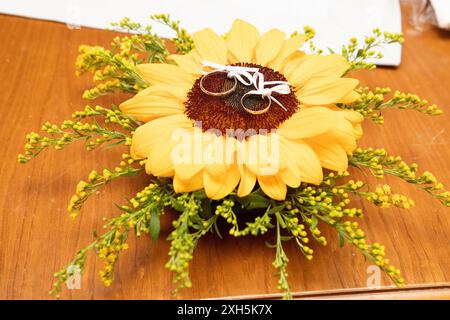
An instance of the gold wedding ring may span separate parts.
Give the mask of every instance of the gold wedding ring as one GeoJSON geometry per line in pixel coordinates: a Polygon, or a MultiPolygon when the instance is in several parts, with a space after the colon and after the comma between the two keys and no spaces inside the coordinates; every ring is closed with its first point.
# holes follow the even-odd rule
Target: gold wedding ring
{"type": "MultiPolygon", "coordinates": [[[[248,92],[242,96],[241,99],[241,105],[244,110],[249,113],[254,115],[258,115],[266,113],[270,108],[272,101],[268,96],[267,98],[269,102],[267,106],[263,109],[259,110],[254,110],[250,109],[245,106],[245,99],[250,96],[253,95],[258,95],[260,94],[249,92],[248,92]]],[[[261,98],[264,99],[264,97],[261,98]]]]}
{"type": "Polygon", "coordinates": [[[220,97],[221,96],[226,96],[235,91],[235,90],[237,86],[237,79],[234,77],[231,78],[235,81],[234,82],[233,86],[228,90],[223,92],[213,92],[206,89],[204,85],[204,80],[209,76],[216,73],[222,73],[226,75],[229,73],[226,71],[221,71],[215,70],[210,72],[209,72],[201,77],[199,85],[201,89],[204,93],[208,95],[220,97]]]}

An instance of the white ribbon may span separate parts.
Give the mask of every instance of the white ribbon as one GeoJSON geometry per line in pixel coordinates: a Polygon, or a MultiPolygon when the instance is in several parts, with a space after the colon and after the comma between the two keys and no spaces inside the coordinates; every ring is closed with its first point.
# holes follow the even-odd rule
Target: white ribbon
{"type": "Polygon", "coordinates": [[[272,95],[272,93],[284,94],[288,94],[291,92],[289,83],[285,81],[264,81],[264,75],[259,70],[259,68],[249,67],[223,65],[207,61],[202,61],[202,73],[206,75],[205,67],[209,67],[216,71],[227,71],[227,78],[236,78],[240,82],[246,86],[254,85],[255,89],[248,92],[246,94],[261,95],[262,98],[267,98],[277,104],[286,111],[288,110],[276,99],[272,95]],[[266,87],[271,86],[273,87],[266,87]]]}
{"type": "Polygon", "coordinates": [[[204,74],[209,73],[203,69],[205,69],[205,67],[209,67],[213,69],[213,71],[226,71],[228,78],[235,78],[244,85],[249,86],[253,84],[253,77],[251,73],[260,73],[258,68],[249,67],[235,66],[231,66],[223,65],[207,61],[202,61],[202,73],[204,74]]]}
{"type": "Polygon", "coordinates": [[[283,110],[288,111],[277,99],[272,96],[272,93],[287,94],[291,93],[290,87],[288,82],[284,81],[264,81],[264,76],[261,72],[256,72],[254,78],[254,83],[256,90],[250,90],[247,94],[261,95],[262,98],[266,97],[280,106],[283,110]],[[265,87],[268,86],[275,85],[272,87],[265,87]]]}

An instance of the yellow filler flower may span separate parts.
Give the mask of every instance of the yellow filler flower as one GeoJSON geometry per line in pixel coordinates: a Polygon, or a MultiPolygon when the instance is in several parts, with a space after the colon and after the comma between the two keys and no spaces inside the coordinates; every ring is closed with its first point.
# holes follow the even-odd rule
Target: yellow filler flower
{"type": "Polygon", "coordinates": [[[225,38],[218,35],[208,28],[193,34],[195,48],[186,55],[173,55],[169,57],[175,64],[152,63],[137,65],[138,73],[152,85],[121,105],[121,110],[145,123],[136,130],[133,136],[131,151],[134,158],[146,159],[146,173],[160,177],[173,177],[174,191],[179,192],[192,192],[203,188],[210,199],[221,199],[235,190],[240,197],[248,195],[258,183],[265,194],[276,200],[284,200],[288,187],[298,188],[301,182],[319,185],[323,178],[323,168],[344,172],[348,165],[347,154],[356,149],[356,141],[362,134],[360,123],[364,119],[359,113],[337,109],[335,103],[349,103],[357,99],[358,95],[353,89],[359,84],[357,79],[341,78],[350,65],[341,55],[309,55],[299,50],[305,39],[305,35],[296,35],[289,38],[281,31],[273,29],[261,35],[255,27],[241,20],[236,20],[225,38]],[[270,96],[246,95],[247,99],[241,97],[255,88],[213,71],[203,83],[205,60],[212,64],[256,69],[269,82],[290,84],[288,92],[271,94],[279,103],[271,103],[269,109],[263,112],[246,112],[253,110],[257,111],[272,102],[270,96]],[[174,138],[181,129],[190,136],[194,161],[176,161],[173,156],[180,151],[180,141],[174,138]],[[277,165],[267,171],[267,154],[275,154],[277,165]],[[220,97],[205,93],[206,81],[209,88],[228,93],[220,97]],[[199,153],[213,150],[216,161],[211,161],[199,153]],[[195,146],[199,138],[202,143],[202,151],[195,146]],[[241,137],[235,132],[246,132],[241,137]],[[228,133],[234,129],[234,136],[228,133]]]}

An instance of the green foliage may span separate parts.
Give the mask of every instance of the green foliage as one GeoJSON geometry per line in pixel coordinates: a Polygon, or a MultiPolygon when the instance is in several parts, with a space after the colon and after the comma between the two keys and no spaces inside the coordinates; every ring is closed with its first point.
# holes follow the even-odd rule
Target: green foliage
{"type": "MultiPolygon", "coordinates": [[[[80,75],[85,73],[89,73],[93,74],[93,81],[99,83],[94,87],[83,92],[83,98],[88,99],[94,99],[101,96],[118,91],[130,93],[136,93],[149,85],[138,74],[136,70],[136,65],[140,60],[138,53],[131,54],[131,48],[134,46],[130,44],[130,52],[121,50],[129,50],[127,45],[120,46],[120,53],[115,53],[116,50],[110,50],[97,46],[90,46],[82,45],[79,49],[79,55],[76,61],[76,74],[80,75]]],[[[134,41],[126,37],[124,39],[116,40],[114,46],[118,46],[117,41],[130,42],[134,41]]]]}
{"type": "Polygon", "coordinates": [[[367,87],[361,87],[356,90],[360,96],[358,100],[350,104],[339,104],[338,106],[343,109],[353,110],[360,113],[366,118],[371,120],[376,123],[380,124],[384,124],[384,118],[382,114],[383,110],[391,109],[404,110],[415,110],[428,115],[440,115],[443,111],[434,104],[428,104],[428,101],[413,94],[395,91],[390,98],[386,97],[391,92],[391,88],[376,88],[373,92],[367,87]]]}
{"type": "Polygon", "coordinates": [[[372,31],[372,36],[365,37],[364,42],[361,46],[356,38],[351,38],[349,44],[342,46],[341,55],[349,61],[350,67],[347,72],[360,69],[372,69],[376,67],[373,61],[382,58],[383,54],[377,50],[387,45],[396,44],[403,44],[404,40],[403,35],[399,33],[382,32],[377,28],[372,31]]]}
{"type": "MultiPolygon", "coordinates": [[[[303,27],[303,33],[305,37],[305,41],[306,43],[309,47],[309,51],[312,53],[318,54],[322,54],[323,53],[323,49],[317,48],[315,45],[313,40],[316,34],[316,33],[315,29],[310,26],[307,25],[303,27]]],[[[295,32],[290,36],[293,36],[299,34],[299,32],[295,32]]]]}
{"type": "Polygon", "coordinates": [[[83,111],[77,111],[72,115],[72,119],[79,120],[89,118],[101,118],[105,124],[116,124],[126,131],[134,131],[140,124],[132,117],[123,113],[114,105],[110,108],[105,108],[100,106],[96,106],[95,109],[87,105],[83,111]]]}
{"type": "Polygon", "coordinates": [[[59,298],[64,283],[74,276],[74,270],[83,273],[88,253],[94,249],[98,256],[104,263],[104,269],[98,273],[103,283],[108,286],[112,283],[114,267],[119,257],[120,253],[128,248],[127,241],[128,235],[131,229],[134,229],[137,237],[143,233],[150,234],[151,218],[155,219],[155,214],[159,215],[164,213],[163,209],[170,201],[173,191],[169,188],[167,184],[159,182],[158,184],[152,183],[130,200],[128,205],[121,206],[122,214],[117,217],[107,220],[104,226],[104,228],[109,230],[102,235],[98,236],[94,232],[95,240],[79,251],[74,259],[65,267],[54,274],[55,280],[53,287],[50,293],[59,298]]]}
{"type": "Polygon", "coordinates": [[[142,172],[144,168],[133,166],[135,160],[131,158],[131,156],[127,154],[122,154],[123,161],[114,170],[104,169],[101,174],[94,170],[88,175],[88,182],[82,180],[77,185],[75,193],[70,200],[68,207],[68,211],[73,218],[77,217],[83,206],[90,196],[94,194],[101,188],[107,185],[112,181],[122,177],[128,177],[136,175],[142,172]]]}
{"type": "Polygon", "coordinates": [[[400,156],[391,156],[383,149],[375,149],[371,148],[363,149],[359,148],[354,151],[352,156],[349,161],[350,164],[357,167],[363,167],[368,168],[373,175],[378,178],[383,178],[384,174],[388,174],[397,177],[424,190],[432,196],[439,200],[444,206],[450,206],[450,191],[443,191],[444,187],[442,183],[438,182],[434,175],[428,171],[418,174],[418,165],[415,163],[408,165],[402,160],[400,156]]]}
{"type": "Polygon", "coordinates": [[[31,132],[26,136],[25,153],[17,155],[20,163],[26,163],[38,155],[44,150],[53,146],[56,150],[61,150],[75,142],[81,140],[85,141],[86,148],[89,152],[105,144],[110,146],[121,145],[129,145],[131,142],[131,136],[130,132],[136,128],[137,124],[129,117],[123,114],[118,110],[114,108],[108,109],[98,106],[94,109],[88,106],[84,111],[76,112],[73,116],[73,120],[65,120],[62,124],[58,125],[47,122],[42,126],[42,130],[47,134],[42,135],[35,132],[31,132]],[[124,132],[107,125],[109,124],[117,124],[124,132]],[[91,122],[87,122],[85,118],[91,119],[91,122]],[[97,118],[102,118],[101,122],[97,121],[97,118]]]}
{"type": "Polygon", "coordinates": [[[370,202],[382,208],[388,208],[392,206],[405,209],[409,209],[414,206],[414,201],[401,194],[393,193],[390,186],[386,184],[382,186],[376,187],[375,191],[365,190],[363,189],[368,189],[368,187],[364,182],[360,181],[356,181],[350,180],[345,185],[341,186],[345,191],[365,198],[370,202]]]}
{"type": "Polygon", "coordinates": [[[167,62],[166,57],[170,54],[167,48],[164,40],[152,31],[152,25],[143,26],[139,23],[133,22],[128,18],[124,18],[119,22],[111,24],[115,31],[130,33],[130,36],[115,37],[113,41],[112,46],[114,51],[121,54],[125,53],[127,57],[133,57],[136,63],[151,63],[156,62],[165,63],[167,62]]]}
{"type": "Polygon", "coordinates": [[[175,32],[176,36],[171,39],[174,43],[177,49],[177,53],[184,54],[189,53],[194,47],[193,39],[186,29],[180,27],[180,21],[171,19],[170,15],[166,14],[157,14],[151,16],[151,19],[164,25],[171,29],[175,32]]]}
{"type": "Polygon", "coordinates": [[[273,266],[278,270],[277,274],[279,278],[278,283],[278,289],[283,291],[283,299],[288,300],[292,298],[292,297],[287,279],[288,275],[287,271],[287,267],[289,260],[283,248],[282,243],[282,237],[280,231],[280,221],[277,216],[277,221],[276,228],[277,232],[276,243],[276,254],[275,259],[273,262],[273,266]]]}
{"type": "Polygon", "coordinates": [[[185,287],[191,287],[192,285],[189,275],[189,264],[193,257],[193,253],[199,239],[209,231],[210,231],[215,224],[218,217],[215,215],[205,219],[199,214],[201,210],[201,202],[196,193],[190,194],[186,193],[171,199],[170,204],[175,210],[182,210],[179,218],[173,222],[174,229],[167,240],[171,240],[171,246],[169,252],[169,260],[165,266],[176,274],[174,281],[178,285],[174,291],[174,296],[178,296],[178,289],[185,287]]]}
{"type": "MultiPolygon", "coordinates": [[[[140,77],[136,70],[136,65],[143,63],[169,63],[167,59],[170,53],[166,45],[166,40],[162,38],[154,32],[151,25],[142,26],[144,25],[132,21],[128,18],[125,18],[120,21],[111,24],[114,31],[123,32],[127,35],[115,36],[112,42],[110,50],[99,46],[80,46],[79,51],[79,55],[76,62],[77,74],[89,73],[93,74],[93,81],[97,84],[92,88],[85,91],[83,95],[84,99],[94,99],[101,96],[118,91],[130,93],[136,93],[150,85],[140,77]]],[[[178,53],[185,54],[192,50],[193,46],[192,38],[185,29],[180,27],[179,21],[171,20],[170,16],[165,14],[160,14],[151,16],[152,21],[163,24],[171,29],[175,32],[175,37],[169,40],[174,43],[178,53]]]]}

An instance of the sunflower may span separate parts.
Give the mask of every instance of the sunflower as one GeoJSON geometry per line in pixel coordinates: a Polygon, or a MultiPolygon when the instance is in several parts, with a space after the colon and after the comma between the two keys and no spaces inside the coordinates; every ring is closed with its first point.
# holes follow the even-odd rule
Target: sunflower
{"type": "MultiPolygon", "coordinates": [[[[210,199],[221,199],[235,190],[239,197],[247,196],[258,185],[267,196],[277,200],[285,199],[288,187],[297,188],[302,183],[320,184],[323,178],[323,168],[343,172],[348,166],[347,154],[356,149],[356,141],[362,134],[361,125],[363,117],[358,113],[337,108],[336,103],[350,103],[359,98],[354,90],[358,83],[356,79],[341,77],[350,66],[344,57],[335,54],[327,55],[306,54],[299,49],[306,39],[304,35],[287,36],[275,28],[261,35],[255,27],[241,20],[235,20],[226,37],[219,36],[208,28],[193,34],[195,48],[186,55],[170,55],[171,64],[155,63],[137,65],[138,73],[152,85],[120,105],[122,111],[145,123],[134,132],[130,154],[136,159],[146,159],[146,173],[160,177],[172,177],[175,192],[190,192],[203,189],[210,199]],[[274,105],[264,114],[251,114],[242,110],[240,99],[250,88],[239,83],[233,93],[225,97],[216,97],[206,94],[201,90],[202,66],[203,60],[223,65],[257,68],[267,81],[283,81],[288,83],[292,89],[288,94],[273,94],[285,110],[274,105]],[[207,161],[200,155],[196,161],[175,161],[173,155],[179,151],[180,142],[172,138],[179,129],[191,137],[191,152],[194,158],[201,152],[193,146],[198,139],[203,142],[203,150],[214,150],[215,161],[207,161]],[[267,148],[276,153],[277,164],[274,170],[267,170],[268,163],[259,147],[269,145],[272,140],[277,141],[277,145],[267,148]],[[254,133],[246,136],[232,136],[227,133],[230,129],[254,133]],[[232,152],[220,152],[224,147],[231,148],[232,152]]],[[[224,86],[224,81],[211,79],[213,85],[224,86]]],[[[255,99],[253,108],[258,108],[259,100],[255,99]]]]}

